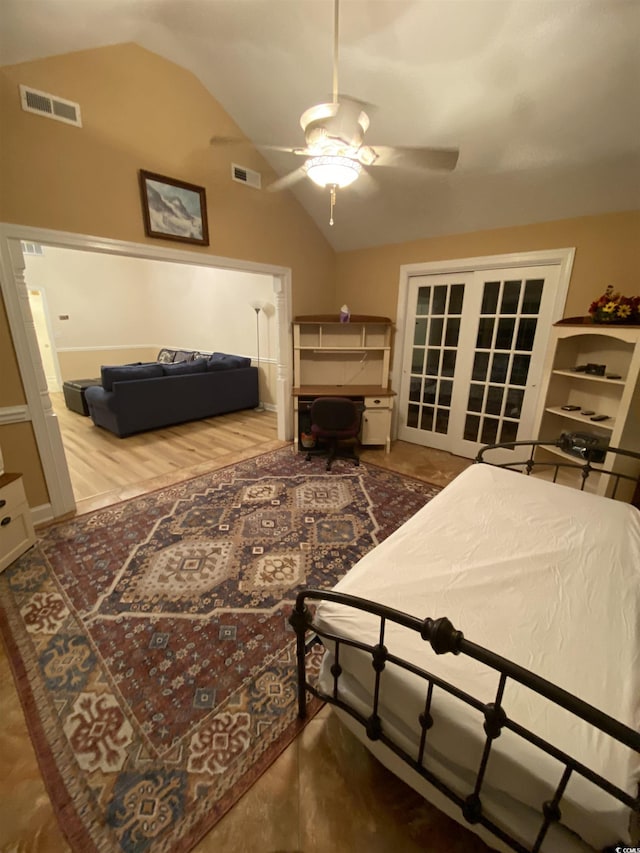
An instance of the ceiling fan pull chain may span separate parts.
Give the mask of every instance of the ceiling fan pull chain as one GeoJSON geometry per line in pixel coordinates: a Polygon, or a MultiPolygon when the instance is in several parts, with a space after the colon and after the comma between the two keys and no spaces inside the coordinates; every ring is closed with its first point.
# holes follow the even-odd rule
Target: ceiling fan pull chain
{"type": "Polygon", "coordinates": [[[332,227],[334,223],[333,213],[336,200],[336,186],[331,184],[330,189],[330,218],[329,223],[332,227]]]}

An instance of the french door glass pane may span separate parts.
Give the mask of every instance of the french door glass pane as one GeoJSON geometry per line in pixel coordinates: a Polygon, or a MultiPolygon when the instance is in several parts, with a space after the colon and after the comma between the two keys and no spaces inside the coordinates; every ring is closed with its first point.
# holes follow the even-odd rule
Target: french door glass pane
{"type": "Polygon", "coordinates": [[[515,326],[515,319],[511,318],[503,318],[498,321],[498,330],[496,338],[496,348],[506,350],[512,349],[511,348],[515,326]]]}
{"type": "Polygon", "coordinates": [[[489,352],[480,352],[476,351],[475,355],[472,375],[472,379],[478,381],[482,381],[486,379],[488,370],[489,358],[489,352]]]}
{"type": "Polygon", "coordinates": [[[444,324],[444,320],[441,318],[433,318],[429,325],[429,346],[440,346],[442,341],[442,336],[444,324]]]}
{"type": "Polygon", "coordinates": [[[544,279],[537,279],[535,280],[526,280],[522,309],[522,314],[538,314],[544,283],[544,279]]]}
{"type": "Polygon", "coordinates": [[[448,286],[444,285],[436,285],[434,289],[433,303],[431,313],[434,314],[444,315],[446,306],[448,286]]]}
{"type": "Polygon", "coordinates": [[[449,303],[449,315],[460,315],[462,312],[462,308],[464,293],[464,285],[460,284],[450,286],[449,303]]]}
{"type": "Polygon", "coordinates": [[[508,370],[509,356],[508,354],[500,353],[495,353],[493,357],[492,364],[491,374],[490,378],[491,382],[505,382],[508,370]]]}
{"type": "Polygon", "coordinates": [[[458,343],[460,328],[460,318],[458,317],[453,318],[450,316],[447,321],[445,341],[445,346],[450,347],[456,347],[458,343]]]}
{"type": "Polygon", "coordinates": [[[531,318],[521,318],[519,324],[516,344],[516,348],[520,350],[532,351],[534,342],[535,332],[537,324],[537,319],[531,318]]]}
{"type": "Polygon", "coordinates": [[[521,281],[505,281],[503,289],[501,307],[501,314],[517,314],[521,284],[521,281]]]}
{"type": "Polygon", "coordinates": [[[418,287],[416,314],[421,315],[427,314],[429,310],[430,295],[431,289],[430,287],[418,287]]]}
{"type": "Polygon", "coordinates": [[[500,286],[500,282],[486,282],[484,285],[483,298],[481,310],[481,315],[495,314],[497,308],[500,286]]]}
{"type": "Polygon", "coordinates": [[[422,318],[416,320],[414,332],[414,346],[424,346],[426,342],[426,329],[427,327],[426,320],[422,318]]]}
{"type": "Polygon", "coordinates": [[[530,355],[519,355],[517,354],[513,356],[510,379],[510,383],[513,385],[526,385],[530,361],[530,355]]]}
{"type": "Polygon", "coordinates": [[[478,333],[476,347],[479,349],[487,349],[491,347],[493,337],[494,321],[493,319],[485,318],[481,318],[479,322],[478,333]]]}
{"type": "Polygon", "coordinates": [[[483,443],[510,442],[516,440],[537,326],[544,280],[540,279],[521,280],[510,279],[501,281],[486,281],[484,285],[475,351],[464,426],[464,438],[469,441],[483,443]]]}

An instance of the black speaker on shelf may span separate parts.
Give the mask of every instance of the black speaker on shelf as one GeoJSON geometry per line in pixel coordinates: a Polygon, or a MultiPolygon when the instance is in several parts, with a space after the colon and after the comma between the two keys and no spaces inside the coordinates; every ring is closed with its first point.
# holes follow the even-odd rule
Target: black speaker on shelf
{"type": "Polygon", "coordinates": [[[564,452],[582,459],[598,463],[603,461],[605,457],[609,442],[606,437],[594,433],[578,432],[563,432],[560,437],[559,445],[564,452]]]}

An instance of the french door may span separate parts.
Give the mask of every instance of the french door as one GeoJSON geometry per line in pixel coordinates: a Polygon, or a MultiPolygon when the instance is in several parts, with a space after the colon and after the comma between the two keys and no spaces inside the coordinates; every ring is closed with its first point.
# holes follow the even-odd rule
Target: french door
{"type": "MultiPolygon", "coordinates": [[[[556,301],[559,269],[558,265],[532,266],[430,275],[411,275],[408,282],[405,340],[400,393],[398,438],[443,450],[472,459],[483,444],[531,439],[546,344],[556,301]]],[[[513,451],[503,453],[506,461],[513,451]]]]}

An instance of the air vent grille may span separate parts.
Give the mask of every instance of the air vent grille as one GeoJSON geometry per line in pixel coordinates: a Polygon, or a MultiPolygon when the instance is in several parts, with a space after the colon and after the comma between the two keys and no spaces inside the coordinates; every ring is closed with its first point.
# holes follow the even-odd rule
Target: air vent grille
{"type": "Polygon", "coordinates": [[[44,254],[42,246],[38,243],[26,241],[21,241],[21,247],[24,255],[42,255],[44,254]]]}
{"type": "Polygon", "coordinates": [[[21,102],[23,110],[80,127],[82,127],[80,108],[79,104],[56,96],[20,85],[21,102]]]}
{"type": "Polygon", "coordinates": [[[261,174],[253,170],[231,163],[231,169],[232,179],[235,181],[246,184],[257,189],[261,189],[261,174]]]}

